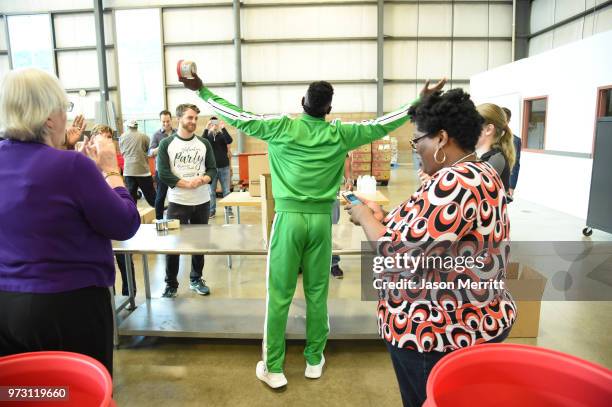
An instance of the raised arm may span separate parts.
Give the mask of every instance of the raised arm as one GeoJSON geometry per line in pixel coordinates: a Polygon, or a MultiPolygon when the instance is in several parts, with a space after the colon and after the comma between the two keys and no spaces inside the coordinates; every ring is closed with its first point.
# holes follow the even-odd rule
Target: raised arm
{"type": "Polygon", "coordinates": [[[285,116],[275,116],[259,115],[244,111],[240,108],[232,104],[214,93],[203,85],[202,81],[195,73],[193,79],[180,78],[179,79],[187,88],[198,92],[199,97],[209,104],[210,107],[226,122],[242,131],[246,134],[265,141],[271,140],[282,134],[284,129],[289,123],[290,119],[285,116]]]}

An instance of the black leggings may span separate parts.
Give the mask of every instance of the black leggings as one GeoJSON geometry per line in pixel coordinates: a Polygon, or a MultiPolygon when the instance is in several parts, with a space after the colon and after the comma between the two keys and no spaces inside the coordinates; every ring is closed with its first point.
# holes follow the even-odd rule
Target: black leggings
{"type": "Polygon", "coordinates": [[[109,289],[101,287],[88,287],[54,294],[24,293],[0,291],[0,357],[19,353],[39,351],[68,351],[90,356],[102,363],[112,376],[113,356],[113,323],[109,289]]]}

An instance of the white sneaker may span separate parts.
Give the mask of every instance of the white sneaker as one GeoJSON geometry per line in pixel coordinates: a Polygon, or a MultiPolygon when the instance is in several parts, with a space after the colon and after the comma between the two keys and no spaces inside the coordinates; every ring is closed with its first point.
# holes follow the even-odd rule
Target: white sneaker
{"type": "Polygon", "coordinates": [[[325,364],[325,359],[323,355],[322,354],[321,362],[317,365],[311,366],[307,361],[305,372],[305,377],[308,378],[313,379],[317,379],[321,377],[324,364],[325,364]]]}
{"type": "Polygon", "coordinates": [[[276,389],[287,385],[287,379],[283,373],[275,373],[267,372],[264,361],[258,361],[256,368],[256,375],[258,379],[264,382],[269,386],[274,389],[276,389]]]}

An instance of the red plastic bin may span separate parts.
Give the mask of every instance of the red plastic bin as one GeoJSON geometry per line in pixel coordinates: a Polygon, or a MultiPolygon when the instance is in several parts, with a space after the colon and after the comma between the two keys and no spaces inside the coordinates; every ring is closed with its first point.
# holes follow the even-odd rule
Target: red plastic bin
{"type": "Polygon", "coordinates": [[[610,407],[612,400],[612,370],[564,353],[534,346],[510,344],[484,344],[455,351],[442,359],[432,370],[427,383],[427,400],[422,407],[471,407],[475,406],[520,407],[575,407],[579,406],[602,407],[610,407]]]}
{"type": "Polygon", "coordinates": [[[112,381],[109,373],[101,363],[91,357],[71,352],[49,351],[16,354],[0,358],[0,386],[47,386],[68,387],[68,400],[56,401],[8,401],[4,402],[0,401],[0,405],[19,406],[43,406],[84,407],[116,407],[112,397],[112,381]]]}

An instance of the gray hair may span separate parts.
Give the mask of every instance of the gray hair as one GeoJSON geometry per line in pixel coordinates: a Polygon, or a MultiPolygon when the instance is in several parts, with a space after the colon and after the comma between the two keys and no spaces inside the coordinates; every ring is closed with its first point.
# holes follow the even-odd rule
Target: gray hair
{"type": "Polygon", "coordinates": [[[45,123],[52,113],[66,109],[68,101],[66,94],[57,78],[39,69],[27,68],[7,72],[0,86],[0,124],[4,137],[24,141],[46,142],[48,130],[45,123]]]}

